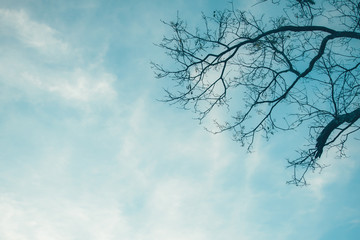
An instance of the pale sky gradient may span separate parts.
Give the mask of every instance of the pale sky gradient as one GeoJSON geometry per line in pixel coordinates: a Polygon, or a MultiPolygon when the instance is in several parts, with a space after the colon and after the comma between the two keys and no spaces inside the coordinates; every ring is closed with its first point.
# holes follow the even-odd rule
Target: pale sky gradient
{"type": "MultiPolygon", "coordinates": [[[[284,184],[291,177],[291,170],[286,168],[286,157],[293,155],[298,139],[294,140],[294,133],[274,136],[270,142],[258,138],[253,154],[249,154],[232,140],[230,134],[214,135],[207,132],[194,119],[193,114],[157,101],[163,94],[162,87],[167,86],[166,80],[155,79],[149,61],[168,61],[162,50],[155,46],[169,30],[159,21],[175,19],[177,12],[193,26],[201,21],[201,12],[208,13],[230,6],[227,0],[121,1],[80,0],[76,1],[0,0],[0,239],[10,240],[237,240],[288,239],[296,240],[355,239],[360,235],[360,151],[353,140],[348,149],[349,158],[338,160],[332,151],[324,155],[323,163],[332,164],[320,174],[316,172],[309,175],[310,187],[298,187],[284,184]]],[[[233,1],[236,7],[246,8],[253,4],[247,1],[233,1]]],[[[266,10],[258,6],[257,11],[266,10]]]]}

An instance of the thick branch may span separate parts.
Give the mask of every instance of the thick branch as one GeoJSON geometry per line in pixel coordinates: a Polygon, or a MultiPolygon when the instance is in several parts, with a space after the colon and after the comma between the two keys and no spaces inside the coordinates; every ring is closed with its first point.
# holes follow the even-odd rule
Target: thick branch
{"type": "Polygon", "coordinates": [[[358,108],[352,112],[344,114],[338,116],[328,123],[324,129],[321,132],[318,138],[317,139],[316,149],[317,153],[316,152],[315,158],[317,158],[321,157],[323,150],[324,147],[331,133],[338,127],[345,122],[350,124],[350,125],[356,122],[360,117],[360,108],[358,108]]]}
{"type": "Polygon", "coordinates": [[[276,29],[274,29],[264,32],[260,34],[254,38],[241,42],[237,44],[232,47],[229,47],[227,51],[230,51],[235,48],[237,49],[240,47],[249,43],[253,43],[263,38],[264,37],[274,34],[284,32],[309,32],[320,31],[332,34],[332,35],[336,35],[336,37],[344,37],[349,38],[360,39],[360,33],[355,32],[343,31],[337,31],[326,27],[320,26],[283,26],[276,29]]]}

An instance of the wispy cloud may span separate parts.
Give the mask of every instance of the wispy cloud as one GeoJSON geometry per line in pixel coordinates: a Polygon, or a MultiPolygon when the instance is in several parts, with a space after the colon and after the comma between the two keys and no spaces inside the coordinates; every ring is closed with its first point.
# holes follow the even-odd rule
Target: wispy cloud
{"type": "MultiPolygon", "coordinates": [[[[63,39],[62,34],[44,23],[40,23],[32,20],[24,10],[12,10],[0,9],[0,22],[2,26],[1,34],[12,40],[16,40],[19,42],[4,42],[2,48],[4,53],[0,59],[1,64],[0,73],[2,83],[9,88],[14,88],[22,94],[30,98],[45,94],[49,94],[61,97],[65,100],[85,103],[93,101],[107,101],[116,98],[116,93],[112,85],[117,77],[103,69],[101,59],[95,59],[85,64],[80,60],[82,57],[77,48],[72,46],[63,39]]],[[[100,53],[99,58],[103,57],[100,53]]]]}
{"type": "Polygon", "coordinates": [[[52,73],[52,76],[44,76],[28,72],[24,72],[19,75],[23,80],[23,81],[41,90],[56,94],[67,100],[73,100],[83,102],[87,102],[97,100],[108,99],[110,100],[117,95],[111,85],[117,78],[112,74],[100,71],[95,71],[94,75],[83,69],[79,68],[68,72],[52,73]]]}
{"type": "Polygon", "coordinates": [[[2,29],[0,32],[11,37],[15,37],[16,39],[29,46],[35,48],[45,54],[64,54],[69,53],[70,50],[68,44],[59,38],[60,34],[56,30],[45,24],[37,22],[32,20],[24,10],[16,10],[0,9],[0,25],[2,29]]]}

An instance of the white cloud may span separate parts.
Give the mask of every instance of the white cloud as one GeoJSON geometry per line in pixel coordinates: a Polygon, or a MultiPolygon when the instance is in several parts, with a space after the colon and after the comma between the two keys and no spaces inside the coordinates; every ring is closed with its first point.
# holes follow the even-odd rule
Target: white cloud
{"type": "Polygon", "coordinates": [[[20,76],[23,80],[25,82],[39,89],[52,93],[57,94],[67,100],[73,100],[83,102],[95,101],[101,99],[105,98],[110,99],[116,96],[116,92],[114,90],[111,85],[116,79],[114,75],[104,72],[96,72],[92,75],[83,69],[76,69],[71,72],[54,74],[52,78],[44,76],[37,75],[27,72],[21,73],[20,76]]]}
{"type": "MultiPolygon", "coordinates": [[[[0,80],[5,87],[13,90],[15,89],[31,101],[35,98],[44,98],[43,94],[47,94],[60,97],[64,100],[82,103],[105,101],[113,100],[116,96],[116,93],[113,87],[113,82],[117,80],[116,76],[106,71],[102,65],[102,61],[104,48],[100,47],[98,56],[87,63],[82,60],[81,52],[61,38],[62,34],[44,23],[40,23],[32,20],[24,10],[12,10],[0,9],[0,23],[2,28],[0,35],[6,36],[7,38],[20,40],[17,42],[5,42],[1,48],[4,52],[0,58],[0,80]]],[[[12,100],[14,93],[8,93],[8,98],[12,100]]]]}
{"type": "Polygon", "coordinates": [[[0,209],[2,213],[0,220],[0,239],[25,240],[45,240],[84,239],[84,238],[92,240],[103,239],[115,240],[122,236],[128,236],[129,228],[125,219],[118,210],[117,205],[113,203],[105,205],[99,205],[91,199],[85,202],[70,201],[62,198],[58,199],[49,197],[44,199],[28,199],[24,201],[15,200],[9,196],[6,197],[2,196],[0,200],[0,209]]]}
{"type": "Polygon", "coordinates": [[[13,35],[19,40],[29,46],[37,49],[45,53],[54,53],[59,54],[68,53],[69,49],[68,44],[58,38],[58,34],[56,30],[45,24],[39,23],[30,19],[26,12],[23,10],[14,10],[0,9],[0,25],[3,30],[0,30],[1,33],[7,35],[13,35]]]}

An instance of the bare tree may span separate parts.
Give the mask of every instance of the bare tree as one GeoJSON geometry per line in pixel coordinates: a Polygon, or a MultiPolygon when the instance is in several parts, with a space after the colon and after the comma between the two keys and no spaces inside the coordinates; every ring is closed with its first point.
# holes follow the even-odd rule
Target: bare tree
{"type": "Polygon", "coordinates": [[[216,107],[228,107],[230,116],[228,121],[220,123],[216,121],[218,132],[233,131],[234,139],[251,148],[257,135],[267,137],[278,131],[286,131],[304,127],[308,129],[308,145],[298,151],[298,158],[288,161],[290,166],[294,168],[294,176],[289,182],[298,185],[306,184],[305,174],[309,171],[324,167],[318,162],[324,150],[337,146],[340,157],[344,155],[344,148],[349,136],[359,130],[360,106],[359,98],[360,94],[360,0],[300,0],[276,1],[271,2],[284,10],[278,15],[256,17],[253,13],[230,8],[224,11],[216,11],[210,16],[203,15],[204,27],[191,30],[183,20],[178,17],[175,22],[165,22],[172,30],[172,35],[163,38],[159,46],[164,49],[174,63],[167,66],[153,63],[157,77],[170,79],[173,85],[166,91],[167,95],[165,101],[178,104],[186,109],[192,108],[198,114],[201,121],[216,107]]]}

